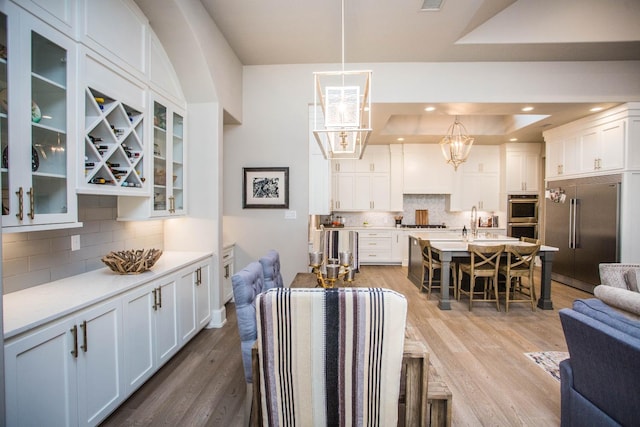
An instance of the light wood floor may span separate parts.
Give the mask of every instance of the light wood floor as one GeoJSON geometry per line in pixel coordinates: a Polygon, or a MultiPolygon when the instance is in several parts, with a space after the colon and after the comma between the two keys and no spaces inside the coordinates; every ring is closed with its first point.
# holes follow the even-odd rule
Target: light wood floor
{"type": "MultiPolygon", "coordinates": [[[[552,282],[554,310],[533,312],[527,304],[512,304],[509,313],[495,311],[495,303],[474,303],[473,312],[468,312],[468,300],[453,301],[450,312],[437,309],[437,293],[429,300],[406,278],[407,268],[396,266],[365,266],[357,276],[358,285],[387,287],[405,294],[409,304],[408,315],[429,348],[431,361],[451,389],[453,396],[453,426],[558,426],[560,422],[560,383],[526,358],[523,353],[535,351],[567,351],[558,315],[559,308],[570,307],[575,298],[588,298],[590,294],[552,282]]],[[[103,426],[241,426],[243,421],[245,389],[234,305],[230,302],[227,306],[227,322],[223,328],[202,331],[104,422],[103,426]]]]}

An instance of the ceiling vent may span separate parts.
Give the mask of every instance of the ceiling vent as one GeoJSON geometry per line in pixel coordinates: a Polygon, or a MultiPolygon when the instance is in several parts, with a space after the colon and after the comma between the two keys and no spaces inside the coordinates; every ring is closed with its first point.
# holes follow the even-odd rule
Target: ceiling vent
{"type": "Polygon", "coordinates": [[[421,9],[421,11],[440,11],[443,3],[444,3],[444,0],[424,0],[421,9]]]}

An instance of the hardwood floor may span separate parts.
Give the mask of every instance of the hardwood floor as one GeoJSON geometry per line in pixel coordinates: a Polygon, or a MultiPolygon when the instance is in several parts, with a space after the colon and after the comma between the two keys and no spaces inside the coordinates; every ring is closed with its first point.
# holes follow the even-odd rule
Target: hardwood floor
{"type": "MultiPolygon", "coordinates": [[[[477,303],[469,313],[467,300],[452,301],[452,311],[442,311],[437,308],[437,292],[428,300],[406,277],[407,269],[399,266],[363,266],[356,279],[359,286],[380,286],[396,290],[405,295],[409,305],[408,315],[429,348],[431,361],[453,393],[453,426],[491,425],[496,426],[558,426],[560,422],[560,383],[526,358],[523,353],[534,351],[567,351],[558,315],[559,308],[569,307],[576,298],[589,298],[590,294],[553,282],[552,289],[553,311],[532,310],[528,304],[512,304],[509,313],[495,311],[495,303],[477,303]]],[[[234,304],[227,305],[227,322],[223,328],[202,331],[104,422],[104,426],[149,426],[153,425],[184,426],[238,426],[243,425],[245,389],[234,304]]]]}

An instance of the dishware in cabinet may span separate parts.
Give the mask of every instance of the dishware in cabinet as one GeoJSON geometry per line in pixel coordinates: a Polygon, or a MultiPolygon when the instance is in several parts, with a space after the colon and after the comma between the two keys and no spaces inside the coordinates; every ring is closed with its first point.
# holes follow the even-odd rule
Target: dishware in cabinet
{"type": "MultiPolygon", "coordinates": [[[[5,231],[18,231],[74,227],[81,226],[77,222],[77,200],[75,196],[75,168],[67,167],[75,156],[75,144],[68,143],[76,139],[75,109],[76,101],[75,91],[77,54],[74,42],[27,14],[18,10],[12,11],[9,18],[20,24],[10,28],[15,37],[9,37],[10,44],[3,49],[0,76],[4,88],[0,94],[2,109],[0,116],[2,155],[1,171],[2,179],[2,222],[5,231]],[[24,53],[11,60],[11,51],[24,53]]],[[[0,31],[6,36],[7,18],[2,16],[3,27],[0,31]]]]}
{"type": "Polygon", "coordinates": [[[160,100],[159,96],[153,95],[151,110],[153,114],[153,120],[150,127],[152,135],[152,148],[149,153],[153,157],[150,174],[152,178],[151,184],[152,192],[151,197],[144,198],[132,197],[120,197],[118,201],[118,220],[136,220],[150,218],[160,218],[184,215],[186,211],[186,190],[184,186],[186,179],[185,148],[185,117],[183,111],[167,101],[160,100]]]}
{"type": "Polygon", "coordinates": [[[183,193],[184,173],[184,115],[174,109],[154,100],[153,110],[154,114],[153,134],[154,138],[154,157],[153,174],[154,178],[153,193],[153,214],[162,216],[180,214],[184,214],[184,197],[183,193]]]}

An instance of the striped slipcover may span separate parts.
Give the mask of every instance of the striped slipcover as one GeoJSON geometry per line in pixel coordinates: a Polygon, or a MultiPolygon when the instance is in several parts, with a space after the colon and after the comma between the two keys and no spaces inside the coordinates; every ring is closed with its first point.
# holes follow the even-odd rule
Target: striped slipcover
{"type": "Polygon", "coordinates": [[[405,298],[396,292],[380,288],[294,289],[278,288],[259,294],[257,300],[258,342],[263,424],[268,426],[396,426],[407,304],[405,298]]]}

